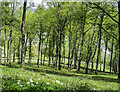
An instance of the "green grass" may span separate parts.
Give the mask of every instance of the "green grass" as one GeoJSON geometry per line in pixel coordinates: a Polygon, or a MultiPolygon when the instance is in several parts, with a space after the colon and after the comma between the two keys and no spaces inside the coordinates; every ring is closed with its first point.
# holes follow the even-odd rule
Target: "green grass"
{"type": "Polygon", "coordinates": [[[6,66],[0,66],[2,69],[2,83],[3,91],[8,90],[21,91],[21,90],[26,92],[27,91],[40,91],[38,92],[46,91],[44,92],[49,91],[54,90],[52,91],[63,90],[71,90],[76,92],[76,90],[89,90],[89,92],[93,90],[116,90],[117,92],[119,84],[117,79],[117,75],[113,74],[109,75],[110,74],[98,73],[98,75],[88,74],[82,74],[83,70],[81,69],[79,73],[76,73],[74,69],[70,71],[66,70],[67,69],[62,68],[62,70],[56,70],[50,66],[46,66],[40,65],[39,69],[34,63],[30,68],[30,66],[26,64],[24,68],[25,69],[20,69],[20,65],[16,64],[17,63],[12,63],[12,67],[10,68],[9,68],[6,66]]]}

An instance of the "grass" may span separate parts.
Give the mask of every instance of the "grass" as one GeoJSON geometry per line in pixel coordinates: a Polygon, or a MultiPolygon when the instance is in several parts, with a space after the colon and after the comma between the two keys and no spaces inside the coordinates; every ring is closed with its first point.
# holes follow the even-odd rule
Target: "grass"
{"type": "Polygon", "coordinates": [[[24,68],[25,69],[20,69],[20,65],[19,65],[16,63],[12,63],[12,67],[10,68],[7,66],[0,66],[2,69],[2,85],[3,91],[12,90],[16,91],[21,91],[21,90],[25,92],[28,91],[37,91],[42,92],[51,91],[51,90],[56,92],[57,91],[64,90],[69,91],[71,90],[75,92],[79,90],[86,90],[89,92],[95,90],[114,90],[118,91],[118,87],[120,84],[119,84],[117,79],[117,75],[113,74],[110,74],[98,73],[98,75],[95,75],[91,73],[89,74],[82,74],[83,70],[81,69],[79,73],[76,73],[74,69],[70,71],[66,70],[67,69],[62,68],[62,70],[56,70],[50,66],[46,66],[40,65],[39,69],[34,63],[30,68],[30,66],[26,64],[24,68]]]}

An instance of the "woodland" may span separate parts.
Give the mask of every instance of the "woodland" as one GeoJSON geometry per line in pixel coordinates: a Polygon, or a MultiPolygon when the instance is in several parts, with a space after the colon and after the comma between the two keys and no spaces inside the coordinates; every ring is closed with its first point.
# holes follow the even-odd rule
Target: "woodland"
{"type": "Polygon", "coordinates": [[[95,90],[107,90],[120,91],[120,1],[108,2],[87,2],[89,1],[81,2],[49,2],[43,1],[40,5],[33,2],[29,2],[26,0],[20,2],[16,0],[9,2],[3,1],[0,2],[0,55],[1,81],[0,79],[1,87],[0,85],[2,91],[24,91],[32,91],[36,92],[57,91],[78,91],[85,90],[89,92],[95,90]]]}

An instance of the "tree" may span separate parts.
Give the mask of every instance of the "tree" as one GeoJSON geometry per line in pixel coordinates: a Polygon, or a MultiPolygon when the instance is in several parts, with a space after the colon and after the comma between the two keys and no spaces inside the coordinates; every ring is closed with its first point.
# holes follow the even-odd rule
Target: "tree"
{"type": "Polygon", "coordinates": [[[26,12],[27,0],[24,0],[23,14],[22,19],[21,29],[22,39],[22,43],[21,41],[22,45],[21,56],[21,67],[24,68],[25,56],[25,33],[24,35],[25,31],[24,29],[25,27],[25,18],[26,12]]]}

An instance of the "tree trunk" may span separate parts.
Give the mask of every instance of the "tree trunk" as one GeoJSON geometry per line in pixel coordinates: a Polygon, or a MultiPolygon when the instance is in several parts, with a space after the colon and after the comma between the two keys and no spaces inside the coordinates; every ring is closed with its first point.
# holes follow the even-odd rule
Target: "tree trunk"
{"type": "Polygon", "coordinates": [[[116,60],[117,62],[116,57],[116,51],[113,59],[113,71],[116,75],[117,65],[117,64],[116,60]]]}
{"type": "Polygon", "coordinates": [[[97,75],[98,67],[100,56],[101,44],[101,33],[102,25],[104,16],[104,12],[101,16],[101,21],[99,29],[99,37],[97,38],[99,38],[98,51],[97,59],[96,68],[95,74],[97,75]]]}
{"type": "MultiPolygon", "coordinates": [[[[9,61],[9,67],[11,67],[11,59],[12,55],[11,57],[12,51],[12,36],[13,26],[13,22],[12,20],[12,25],[10,33],[10,48],[9,61]]],[[[11,5],[11,9],[12,8],[13,8],[12,11],[12,17],[13,19],[14,10],[14,5],[13,3],[13,7],[12,7],[12,3],[11,5]]]]}
{"type": "Polygon", "coordinates": [[[64,61],[63,59],[64,63],[64,69],[65,67],[65,35],[63,33],[63,57],[64,61]]]}
{"type": "MultiPolygon", "coordinates": [[[[56,68],[54,69],[57,69],[57,65],[58,55],[58,41],[56,39],[56,63],[55,64],[56,68]]],[[[58,38],[58,37],[57,36],[57,38],[58,38]]]]}
{"type": "MultiPolygon", "coordinates": [[[[49,60],[48,67],[51,63],[51,56],[50,58],[51,54],[51,41],[49,43],[49,60]]],[[[48,39],[50,40],[52,39],[48,39]]]]}
{"type": "MultiPolygon", "coordinates": [[[[84,17],[83,22],[81,19],[82,29],[81,28],[82,35],[82,39],[81,48],[79,54],[78,64],[77,73],[80,69],[80,68],[82,57],[81,58],[82,54],[83,47],[84,39],[84,34],[85,36],[84,29],[85,25],[86,17],[84,17]]],[[[85,14],[86,16],[86,11],[85,14]]]]}
{"type": "Polygon", "coordinates": [[[46,56],[45,57],[47,48],[48,38],[47,39],[46,46],[44,54],[43,65],[44,65],[45,58],[46,56]]]}
{"type": "Polygon", "coordinates": [[[70,59],[71,47],[71,33],[72,35],[71,28],[71,22],[70,20],[70,24],[69,35],[69,48],[68,61],[68,70],[70,70],[70,59]]]}
{"type": "MultiPolygon", "coordinates": [[[[42,43],[41,43],[41,65],[42,65],[42,53],[43,53],[42,48],[43,48],[43,39],[42,39],[42,43]]],[[[43,38],[43,37],[42,37],[43,38]]]]}
{"type": "Polygon", "coordinates": [[[6,67],[6,27],[5,25],[5,30],[4,31],[5,35],[4,42],[4,64],[6,67]]]}
{"type": "Polygon", "coordinates": [[[72,66],[73,58],[75,53],[74,53],[76,50],[76,43],[78,38],[77,34],[78,36],[78,24],[77,27],[76,34],[74,42],[74,46],[72,50],[72,56],[71,57],[72,61],[70,65],[70,66],[72,70],[72,66]]]}
{"type": "Polygon", "coordinates": [[[53,44],[52,57],[52,62],[54,67],[54,51],[55,45],[55,41],[54,36],[55,38],[54,34],[55,36],[54,32],[54,28],[53,31],[53,44]]]}
{"type": "Polygon", "coordinates": [[[22,37],[22,43],[21,41],[22,45],[21,56],[21,68],[24,68],[25,56],[25,33],[24,35],[25,31],[24,29],[25,27],[25,22],[26,10],[27,4],[27,0],[24,0],[23,14],[22,19],[21,31],[22,37]]]}
{"type": "Polygon", "coordinates": [[[13,62],[15,62],[15,41],[14,43],[14,49],[13,58],[13,62]]]}
{"type": "Polygon", "coordinates": [[[9,60],[9,40],[8,38],[7,49],[7,63],[9,60]]]}
{"type": "Polygon", "coordinates": [[[20,65],[20,41],[21,43],[20,38],[19,39],[18,50],[18,62],[20,65]]]}
{"type": "Polygon", "coordinates": [[[48,43],[48,39],[50,31],[50,29],[47,36],[47,40],[45,50],[44,54],[43,65],[44,65],[45,58],[46,56],[46,52],[48,43]]]}
{"type": "Polygon", "coordinates": [[[95,33],[95,28],[94,31],[92,38],[90,50],[90,54],[88,60],[87,61],[87,65],[85,73],[88,74],[88,67],[90,60],[91,57],[93,52],[93,45],[95,33]]]}
{"type": "Polygon", "coordinates": [[[25,44],[25,57],[26,55],[27,47],[28,37],[29,33],[27,31],[27,34],[25,44]]]}
{"type": "Polygon", "coordinates": [[[81,34],[80,32],[79,42],[78,40],[78,45],[75,47],[77,47],[75,51],[75,56],[74,65],[74,69],[78,68],[77,67],[76,63],[77,61],[78,56],[77,58],[78,54],[78,52],[80,45],[81,38],[81,34]]]}
{"type": "Polygon", "coordinates": [[[106,59],[107,48],[108,38],[106,38],[105,45],[105,50],[104,61],[103,70],[105,73],[105,69],[106,59]]]}
{"type": "Polygon", "coordinates": [[[112,39],[111,49],[111,53],[110,64],[110,74],[111,72],[112,68],[111,70],[112,66],[112,61],[113,53],[113,49],[114,39],[112,39]]]}
{"type": "Polygon", "coordinates": [[[90,54],[89,57],[86,62],[87,64],[86,70],[85,73],[88,74],[88,67],[90,60],[91,57],[93,52],[93,45],[95,33],[95,29],[92,37],[92,38],[90,50],[90,54]]]}
{"type": "Polygon", "coordinates": [[[32,42],[32,38],[30,36],[29,43],[29,61],[28,62],[30,65],[31,67],[31,58],[32,60],[31,53],[32,55],[31,50],[32,42]]]}
{"type": "Polygon", "coordinates": [[[60,35],[59,38],[60,36],[59,41],[59,50],[58,48],[59,52],[59,70],[61,70],[61,46],[62,34],[61,30],[62,31],[60,28],[59,35],[60,35]]]}
{"type": "Polygon", "coordinates": [[[39,58],[40,54],[40,50],[41,40],[41,31],[43,30],[40,30],[39,35],[39,40],[38,53],[38,57],[37,64],[39,68],[39,60],[40,56],[39,58]]]}

